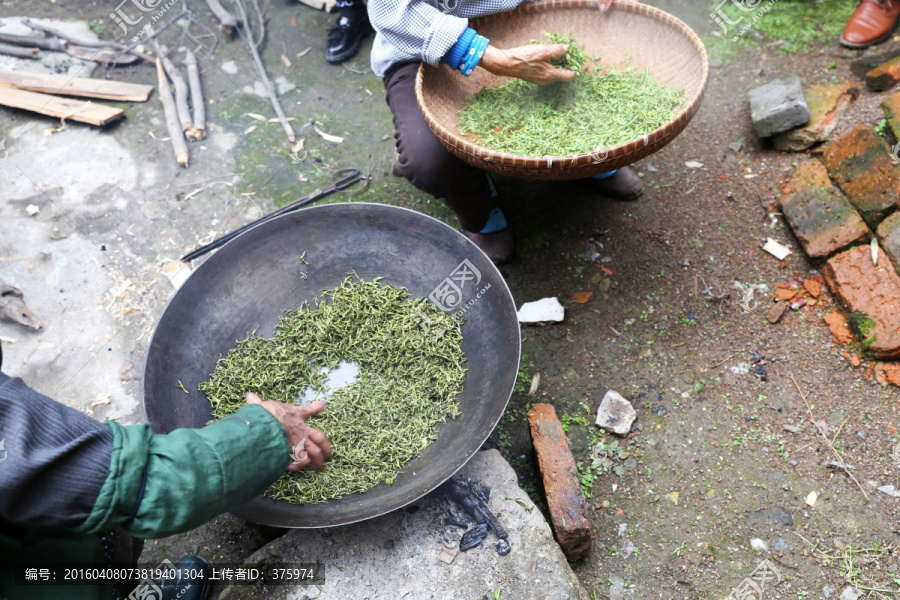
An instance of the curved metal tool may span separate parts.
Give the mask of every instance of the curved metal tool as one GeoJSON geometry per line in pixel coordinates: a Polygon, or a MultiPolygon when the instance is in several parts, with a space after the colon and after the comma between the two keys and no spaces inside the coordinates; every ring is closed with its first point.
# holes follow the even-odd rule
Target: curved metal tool
{"type": "Polygon", "coordinates": [[[232,239],[251,228],[284,214],[295,211],[335,192],[345,190],[356,183],[367,179],[357,168],[344,168],[335,172],[332,178],[332,184],[324,188],[319,189],[306,196],[291,203],[274,212],[260,218],[187,254],[181,258],[181,262],[189,262],[223,245],[232,239]]]}

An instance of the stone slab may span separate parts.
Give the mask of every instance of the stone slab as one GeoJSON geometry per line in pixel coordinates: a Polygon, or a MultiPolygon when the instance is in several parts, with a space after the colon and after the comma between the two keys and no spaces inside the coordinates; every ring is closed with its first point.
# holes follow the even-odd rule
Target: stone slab
{"type": "Polygon", "coordinates": [[[751,119],[754,129],[759,137],[765,138],[809,122],[811,115],[799,77],[795,73],[752,89],[749,93],[751,119]]]}
{"type": "Polygon", "coordinates": [[[884,91],[894,86],[900,79],[900,57],[896,57],[888,61],[865,74],[866,85],[869,91],[876,92],[884,91]]]}
{"type": "Polygon", "coordinates": [[[231,586],[223,591],[220,600],[266,599],[271,600],[363,600],[447,600],[492,598],[494,590],[501,590],[504,598],[543,600],[588,600],[589,596],[574,575],[542,514],[518,485],[515,472],[496,449],[477,453],[458,474],[491,488],[489,507],[509,534],[510,554],[501,557],[494,549],[495,538],[492,532],[480,546],[456,555],[450,563],[445,562],[453,552],[443,552],[447,501],[440,492],[434,492],[409,506],[377,518],[346,526],[326,529],[293,530],[265,546],[247,559],[245,564],[320,562],[319,576],[326,578],[321,585],[282,585],[259,589],[252,586],[231,586]]]}
{"type": "Polygon", "coordinates": [[[877,358],[884,359],[900,358],[900,277],[889,260],[879,260],[877,266],[873,262],[868,245],[861,245],[840,253],[828,260],[823,269],[825,279],[833,293],[841,299],[851,314],[858,311],[865,313],[876,325],[868,332],[868,336],[874,336],[874,340],[868,347],[868,352],[877,358]]]}
{"type": "Polygon", "coordinates": [[[900,166],[893,164],[887,143],[868,126],[859,126],[836,140],[827,147],[823,156],[823,161],[830,176],[847,196],[865,222],[872,228],[887,214],[895,210],[900,202],[900,166]]]}
{"type": "Polygon", "coordinates": [[[889,258],[893,262],[895,269],[900,270],[900,212],[895,212],[880,223],[875,233],[879,239],[881,249],[889,258]]]}
{"type": "Polygon", "coordinates": [[[782,210],[803,248],[811,258],[824,258],[852,243],[866,239],[869,235],[869,231],[860,217],[840,190],[832,184],[822,163],[817,160],[812,160],[798,166],[793,173],[781,202],[782,210]]]}
{"type": "Polygon", "coordinates": [[[585,502],[576,465],[560,421],[553,406],[545,403],[538,403],[528,412],[528,422],[542,477],[553,528],[558,542],[569,561],[574,562],[587,555],[591,547],[591,534],[590,523],[585,516],[585,502]]]}
{"type": "Polygon", "coordinates": [[[809,123],[800,127],[776,134],[772,138],[775,149],[781,151],[802,151],[817,143],[825,141],[831,134],[837,125],[839,117],[859,95],[859,90],[851,84],[842,84],[827,86],[812,86],[806,90],[806,98],[811,116],[809,123]]]}

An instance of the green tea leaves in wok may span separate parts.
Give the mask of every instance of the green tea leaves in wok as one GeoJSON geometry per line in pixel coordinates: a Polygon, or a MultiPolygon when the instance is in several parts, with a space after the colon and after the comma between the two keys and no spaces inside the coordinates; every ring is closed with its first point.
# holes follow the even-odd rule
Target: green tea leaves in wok
{"type": "Polygon", "coordinates": [[[284,314],[270,339],[255,335],[239,340],[227,356],[220,358],[210,379],[199,386],[211,402],[216,420],[244,407],[246,392],[254,392],[264,399],[298,403],[309,389],[325,393],[327,373],[343,363],[355,363],[359,370],[356,380],[328,393],[326,410],[308,422],[329,437],[335,456],[319,471],[288,472],[267,490],[266,496],[301,504],[317,503],[365,491],[381,483],[391,484],[406,463],[418,456],[436,437],[438,424],[460,415],[457,398],[463,387],[465,372],[462,348],[462,322],[422,298],[413,298],[406,289],[349,276],[336,288],[324,291],[311,307],[308,303],[284,314]]]}

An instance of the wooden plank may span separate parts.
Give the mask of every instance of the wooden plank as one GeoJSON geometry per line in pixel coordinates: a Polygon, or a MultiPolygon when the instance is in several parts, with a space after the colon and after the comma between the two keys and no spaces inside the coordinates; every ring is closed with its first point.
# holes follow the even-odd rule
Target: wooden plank
{"type": "Polygon", "coordinates": [[[123,101],[146,101],[154,88],[150,85],[127,83],[98,79],[73,77],[66,75],[46,74],[18,71],[8,71],[0,70],[0,87],[11,87],[19,89],[40,92],[123,101]]]}
{"type": "Polygon", "coordinates": [[[104,125],[124,115],[124,110],[86,101],[63,98],[46,94],[10,88],[0,88],[0,105],[32,111],[54,117],[75,121],[80,121],[99,126],[104,125]]]}

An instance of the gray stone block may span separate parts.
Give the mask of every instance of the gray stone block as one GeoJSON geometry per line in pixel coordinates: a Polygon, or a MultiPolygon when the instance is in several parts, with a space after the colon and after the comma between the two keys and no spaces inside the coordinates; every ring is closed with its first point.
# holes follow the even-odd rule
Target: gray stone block
{"type": "Polygon", "coordinates": [[[749,96],[752,124],[758,136],[764,138],[793,128],[808,123],[811,117],[802,85],[799,78],[795,73],[750,90],[749,96]]]}
{"type": "Polygon", "coordinates": [[[219,600],[335,600],[358,599],[383,600],[466,600],[493,596],[493,591],[502,589],[502,597],[520,600],[588,600],[590,596],[578,580],[554,538],[549,524],[519,485],[514,471],[496,449],[477,453],[457,475],[492,488],[488,505],[507,532],[512,551],[502,557],[494,550],[498,538],[491,532],[481,545],[464,552],[458,552],[459,531],[451,535],[444,520],[448,515],[448,505],[441,492],[433,492],[411,506],[360,523],[327,529],[295,529],[263,547],[244,562],[249,565],[277,563],[319,563],[318,576],[325,580],[313,586],[307,582],[269,587],[265,596],[251,585],[234,585],[224,590],[219,600]]]}

